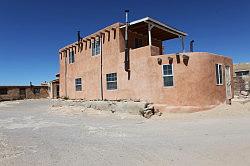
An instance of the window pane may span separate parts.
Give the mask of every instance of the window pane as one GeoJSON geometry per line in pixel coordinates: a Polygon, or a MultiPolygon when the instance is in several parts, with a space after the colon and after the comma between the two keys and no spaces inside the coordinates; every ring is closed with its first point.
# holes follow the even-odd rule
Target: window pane
{"type": "Polygon", "coordinates": [[[82,91],[82,85],[76,85],[76,91],[82,91]]]}
{"type": "Polygon", "coordinates": [[[222,65],[219,65],[219,72],[220,80],[220,84],[222,84],[222,65]]]}
{"type": "Polygon", "coordinates": [[[93,41],[91,44],[92,52],[92,56],[96,55],[95,54],[95,43],[93,41]]]}
{"type": "Polygon", "coordinates": [[[222,69],[222,65],[218,64],[215,65],[216,69],[216,83],[219,84],[223,84],[223,76],[222,69]]]}
{"type": "Polygon", "coordinates": [[[215,65],[216,71],[216,83],[219,84],[219,75],[218,68],[218,64],[215,65]]]}
{"type": "Polygon", "coordinates": [[[100,40],[97,40],[96,43],[96,49],[95,47],[96,51],[96,55],[98,55],[100,52],[100,40]]]}
{"type": "Polygon", "coordinates": [[[117,89],[117,74],[115,73],[109,73],[111,74],[106,74],[107,88],[108,90],[117,89]]]}
{"type": "Polygon", "coordinates": [[[78,85],[76,84],[81,84],[81,78],[77,78],[76,80],[75,78],[75,84],[78,85]]]}
{"type": "Polygon", "coordinates": [[[25,95],[26,94],[26,90],[22,88],[23,89],[19,89],[19,94],[21,95],[25,95]]]}
{"type": "Polygon", "coordinates": [[[107,85],[107,89],[110,90],[117,89],[117,82],[108,82],[107,85]]]}
{"type": "Polygon", "coordinates": [[[74,51],[72,51],[72,62],[73,64],[75,60],[74,57],[74,51]]]}
{"type": "Polygon", "coordinates": [[[4,88],[5,89],[0,89],[0,95],[4,95],[8,94],[8,90],[4,88]]]}
{"type": "Polygon", "coordinates": [[[164,86],[173,86],[173,76],[165,76],[163,77],[164,81],[164,86]]]}
{"type": "Polygon", "coordinates": [[[163,65],[163,75],[172,75],[173,74],[172,71],[172,65],[171,64],[169,65],[163,65]]]}
{"type": "Polygon", "coordinates": [[[70,51],[69,56],[69,63],[74,63],[75,59],[74,58],[74,51],[70,51]]]}
{"type": "Polygon", "coordinates": [[[39,94],[40,92],[40,88],[36,88],[34,89],[33,90],[34,95],[35,94],[39,94]]]}
{"type": "Polygon", "coordinates": [[[75,85],[76,91],[82,91],[82,83],[81,78],[77,78],[76,80],[75,78],[75,85]]]}

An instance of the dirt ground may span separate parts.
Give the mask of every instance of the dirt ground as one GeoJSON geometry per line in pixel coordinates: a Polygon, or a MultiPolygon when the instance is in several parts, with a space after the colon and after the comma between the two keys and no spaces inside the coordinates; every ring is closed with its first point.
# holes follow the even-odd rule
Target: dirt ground
{"type": "Polygon", "coordinates": [[[91,165],[118,166],[127,165],[131,166],[174,165],[182,166],[190,165],[204,166],[229,165],[250,165],[250,102],[241,100],[233,101],[232,105],[221,105],[209,111],[193,113],[184,113],[180,114],[172,113],[166,113],[161,116],[154,116],[150,119],[146,119],[137,115],[133,115],[124,113],[113,113],[106,111],[87,109],[72,106],[54,105],[59,101],[55,100],[42,99],[38,100],[26,100],[20,101],[0,102],[0,165],[3,166],[52,165],[64,166],[73,165],[91,165]]]}

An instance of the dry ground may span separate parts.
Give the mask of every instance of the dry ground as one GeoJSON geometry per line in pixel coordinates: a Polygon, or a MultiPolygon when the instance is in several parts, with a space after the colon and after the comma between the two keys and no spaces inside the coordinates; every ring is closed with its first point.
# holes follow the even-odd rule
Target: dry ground
{"type": "Polygon", "coordinates": [[[44,99],[40,100],[29,100],[5,102],[0,102],[0,165],[16,166],[55,165],[61,166],[76,165],[100,165],[113,166],[127,165],[131,166],[144,165],[148,166],[155,165],[195,165],[199,166],[206,165],[228,165],[250,165],[250,102],[244,102],[234,101],[232,106],[221,105],[209,111],[194,113],[173,114],[167,113],[160,117],[154,116],[150,119],[146,119],[136,115],[131,115],[124,113],[114,113],[89,109],[87,110],[72,106],[53,106],[58,100],[51,100],[44,99]]]}

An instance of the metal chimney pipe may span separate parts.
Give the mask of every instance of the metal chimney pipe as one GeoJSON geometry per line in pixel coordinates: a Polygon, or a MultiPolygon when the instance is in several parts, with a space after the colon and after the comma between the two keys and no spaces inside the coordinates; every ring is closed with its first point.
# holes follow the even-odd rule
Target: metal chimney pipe
{"type": "Polygon", "coordinates": [[[124,61],[125,65],[125,71],[129,71],[130,69],[129,55],[128,40],[128,25],[129,27],[128,16],[129,10],[125,10],[126,20],[125,35],[125,63],[124,61]]]}
{"type": "Polygon", "coordinates": [[[190,41],[190,52],[193,52],[194,42],[194,40],[190,41]]]}

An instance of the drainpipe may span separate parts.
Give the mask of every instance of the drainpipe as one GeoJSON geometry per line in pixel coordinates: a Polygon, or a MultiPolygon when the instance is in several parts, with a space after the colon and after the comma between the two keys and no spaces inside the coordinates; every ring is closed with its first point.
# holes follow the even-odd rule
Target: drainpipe
{"type": "Polygon", "coordinates": [[[129,10],[125,10],[126,17],[126,21],[125,34],[125,71],[129,72],[130,68],[129,55],[128,40],[128,27],[129,23],[128,20],[128,16],[129,10]]]}
{"type": "Polygon", "coordinates": [[[101,91],[100,89],[101,93],[101,99],[102,101],[104,97],[103,96],[103,61],[102,57],[103,59],[102,52],[103,52],[102,49],[103,45],[102,44],[102,34],[101,34],[99,39],[100,43],[100,82],[101,86],[100,84],[101,91]]]}
{"type": "Polygon", "coordinates": [[[64,58],[65,64],[65,70],[64,74],[65,88],[65,97],[67,97],[67,51],[66,49],[65,56],[65,60],[64,58]]]}

